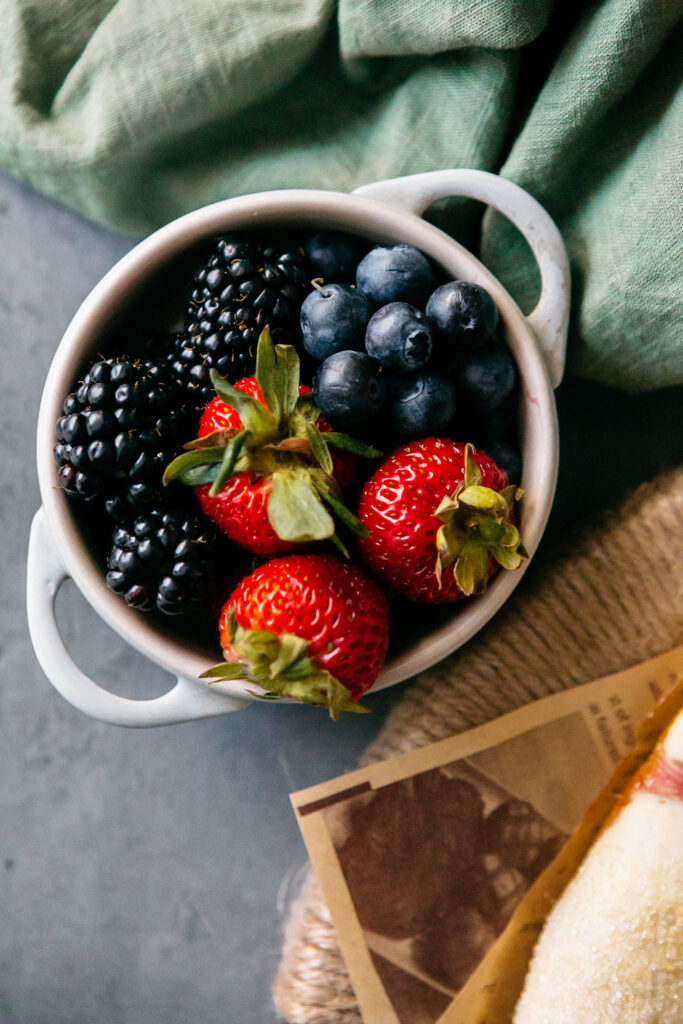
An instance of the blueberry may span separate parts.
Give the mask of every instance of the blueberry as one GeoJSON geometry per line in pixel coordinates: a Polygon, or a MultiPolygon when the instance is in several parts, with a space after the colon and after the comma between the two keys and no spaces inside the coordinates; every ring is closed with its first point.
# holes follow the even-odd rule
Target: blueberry
{"type": "Polygon", "coordinates": [[[516,422],[517,418],[514,392],[500,405],[493,409],[470,417],[472,425],[472,435],[503,440],[509,440],[515,436],[516,422]]]}
{"type": "Polygon", "coordinates": [[[436,355],[445,362],[463,350],[469,353],[479,350],[493,334],[498,324],[499,314],[494,301],[486,290],[471,282],[463,281],[452,281],[437,288],[429,298],[426,308],[427,317],[437,336],[438,345],[436,355]]]}
{"type": "Polygon", "coordinates": [[[363,246],[360,240],[336,231],[321,231],[307,240],[303,246],[312,274],[321,276],[325,281],[333,281],[345,283],[353,283],[357,264],[359,263],[367,246],[363,246]]]}
{"type": "Polygon", "coordinates": [[[391,416],[392,426],[396,433],[403,438],[417,438],[429,436],[437,436],[445,430],[453,419],[456,409],[456,400],[455,387],[452,381],[432,371],[394,379],[391,384],[391,416]]]}
{"type": "Polygon", "coordinates": [[[312,383],[315,403],[322,413],[335,426],[343,430],[351,430],[381,417],[387,398],[386,380],[380,371],[379,364],[367,354],[355,351],[342,351],[332,355],[321,364],[312,383]]]}
{"type": "Polygon", "coordinates": [[[417,305],[423,305],[434,285],[431,269],[427,258],[415,247],[405,244],[399,244],[389,248],[377,247],[371,250],[359,264],[356,273],[356,283],[359,290],[370,297],[375,304],[379,306],[398,301],[408,302],[417,305]]]}
{"type": "Polygon", "coordinates": [[[503,403],[513,391],[516,379],[516,369],[514,361],[508,349],[497,347],[475,353],[469,357],[458,377],[458,392],[465,405],[474,412],[488,412],[495,409],[503,403]]]}
{"type": "Polygon", "coordinates": [[[330,284],[314,290],[306,297],[301,307],[300,320],[303,343],[307,352],[315,358],[322,361],[334,353],[352,349],[362,350],[364,343],[365,328],[373,312],[373,306],[367,297],[348,285],[330,284]]]}
{"type": "Polygon", "coordinates": [[[519,484],[521,477],[522,462],[518,450],[509,443],[493,438],[485,438],[476,446],[482,451],[486,453],[507,475],[509,482],[519,484]]]}
{"type": "Polygon", "coordinates": [[[366,329],[365,346],[368,353],[389,369],[399,372],[414,372],[422,368],[429,360],[432,350],[432,339],[431,330],[424,313],[408,303],[402,302],[394,302],[380,308],[371,318],[366,329]]]}

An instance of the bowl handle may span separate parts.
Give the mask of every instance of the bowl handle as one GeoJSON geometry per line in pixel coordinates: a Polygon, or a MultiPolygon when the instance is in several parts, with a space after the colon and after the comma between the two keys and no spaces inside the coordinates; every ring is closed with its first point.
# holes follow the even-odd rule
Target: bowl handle
{"type": "Polygon", "coordinates": [[[246,707],[249,702],[210,689],[178,676],[175,686],[165,694],[155,699],[138,700],[121,697],[104,689],[83,673],[72,660],[64,645],[55,617],[55,601],[60,586],[69,575],[58,556],[44,510],[40,508],[34,518],[30,533],[27,574],[27,611],[31,640],[40,665],[50,681],[66,700],[85,713],[107,723],[132,727],[151,727],[216,716],[246,707]]]}
{"type": "Polygon", "coordinates": [[[480,200],[505,215],[523,234],[531,248],[540,270],[541,292],[537,306],[526,318],[538,341],[553,387],[557,387],[563,376],[565,362],[569,309],[570,281],[568,259],[559,230],[547,212],[530,194],[514,183],[495,174],[475,169],[452,169],[422,173],[383,181],[360,187],[353,193],[419,216],[435,201],[454,196],[461,196],[480,200]]]}

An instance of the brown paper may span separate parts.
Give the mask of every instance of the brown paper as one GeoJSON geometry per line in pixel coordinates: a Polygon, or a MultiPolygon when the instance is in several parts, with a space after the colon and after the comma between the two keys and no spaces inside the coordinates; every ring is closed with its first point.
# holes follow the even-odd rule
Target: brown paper
{"type": "Polygon", "coordinates": [[[548,910],[576,868],[623,784],[652,746],[654,735],[683,702],[682,686],[644,733],[640,726],[683,676],[683,646],[628,670],[540,700],[478,728],[293,794],[292,802],[335,925],[363,1018],[369,1024],[509,1024],[532,947],[548,910]]]}

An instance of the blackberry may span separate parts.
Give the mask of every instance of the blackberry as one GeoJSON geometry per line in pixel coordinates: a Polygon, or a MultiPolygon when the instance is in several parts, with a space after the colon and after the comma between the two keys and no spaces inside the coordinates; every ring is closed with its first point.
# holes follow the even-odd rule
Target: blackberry
{"type": "Polygon", "coordinates": [[[102,499],[110,516],[119,521],[159,502],[162,475],[165,467],[177,453],[189,431],[188,411],[184,403],[182,389],[166,368],[149,360],[123,356],[95,362],[76,391],[68,395],[63,404],[63,414],[56,423],[57,443],[53,451],[58,465],[58,482],[68,493],[87,500],[102,499]]]}
{"type": "Polygon", "coordinates": [[[170,371],[183,388],[186,400],[195,413],[197,423],[204,408],[217,395],[210,379],[210,370],[213,364],[204,353],[200,336],[183,333],[176,336],[168,361],[170,371]]]}
{"type": "Polygon", "coordinates": [[[269,325],[275,344],[297,344],[300,306],[307,291],[310,276],[303,250],[297,247],[278,247],[244,235],[219,238],[212,256],[195,272],[194,285],[186,315],[184,332],[176,341],[172,370],[188,387],[208,396],[207,401],[214,395],[209,382],[209,369],[214,368],[224,377],[233,382],[254,373],[257,342],[262,330],[269,325]]]}
{"type": "Polygon", "coordinates": [[[155,608],[169,615],[181,614],[201,597],[211,569],[215,562],[217,534],[203,516],[176,509],[165,512],[154,510],[127,523],[117,525],[113,533],[112,545],[107,562],[106,583],[113,592],[122,596],[129,606],[145,611],[155,608]]]}

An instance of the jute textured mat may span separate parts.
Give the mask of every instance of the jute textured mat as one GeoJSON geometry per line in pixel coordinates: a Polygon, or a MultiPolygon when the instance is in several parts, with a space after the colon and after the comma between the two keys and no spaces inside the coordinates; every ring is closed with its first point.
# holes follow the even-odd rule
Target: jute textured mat
{"type": "MultiPolygon", "coordinates": [[[[573,541],[532,566],[522,587],[486,630],[459,652],[411,682],[361,763],[368,764],[447,737],[483,723],[536,699],[620,670],[664,651],[683,641],[683,469],[673,470],[638,489],[616,512],[601,517],[573,541]]],[[[312,871],[291,909],[286,930],[284,952],[274,990],[276,1008],[289,1024],[360,1024],[361,1018],[330,917],[312,871]]]]}

